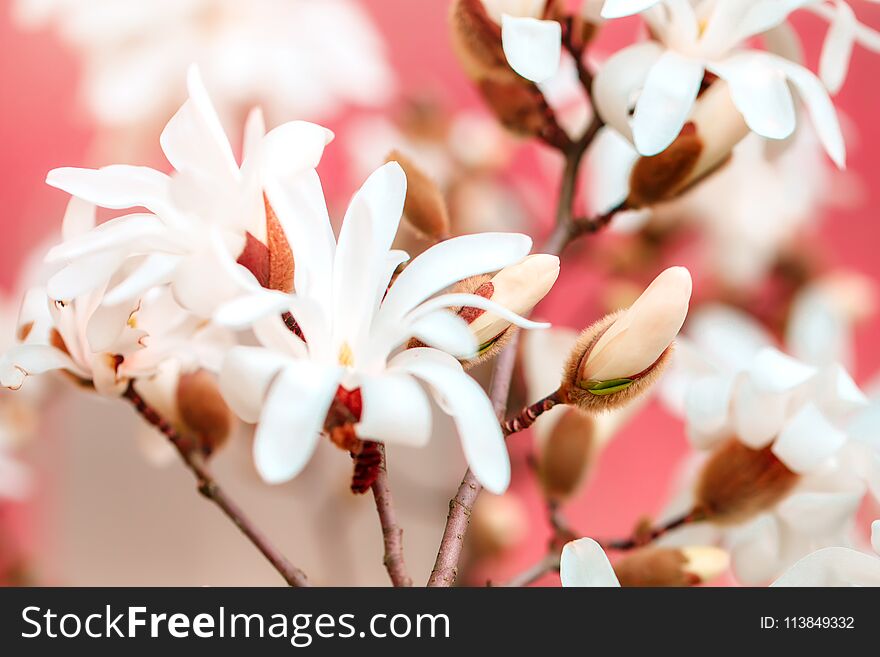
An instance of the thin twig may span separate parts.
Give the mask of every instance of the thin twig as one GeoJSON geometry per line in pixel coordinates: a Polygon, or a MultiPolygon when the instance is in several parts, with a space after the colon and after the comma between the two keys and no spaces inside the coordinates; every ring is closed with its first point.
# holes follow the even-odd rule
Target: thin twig
{"type": "Polygon", "coordinates": [[[656,540],[671,531],[680,527],[705,520],[705,514],[698,510],[694,510],[675,518],[659,526],[636,531],[632,536],[624,539],[598,541],[603,548],[624,551],[642,547],[656,540]]]}
{"type": "Polygon", "coordinates": [[[218,485],[205,464],[202,456],[194,444],[184,438],[154,409],[136,392],[130,383],[123,396],[130,401],[139,414],[148,422],[159,430],[171,442],[186,465],[196,477],[199,493],[217,505],[223,512],[263,555],[290,586],[297,587],[309,586],[306,575],[299,569],[290,563],[267,539],[238,506],[218,485]]]}
{"type": "Polygon", "coordinates": [[[385,448],[380,442],[379,447],[382,458],[379,473],[371,487],[373,494],[383,533],[384,549],[384,564],[392,583],[396,587],[412,587],[412,580],[407,571],[403,550],[403,531],[397,521],[392,494],[388,481],[385,448]]]}
{"type": "Polygon", "coordinates": [[[558,571],[560,564],[560,558],[558,553],[556,554],[546,554],[540,561],[518,574],[514,576],[503,585],[505,587],[523,587],[533,583],[539,579],[544,575],[551,572],[558,571]]]}
{"type": "Polygon", "coordinates": [[[527,429],[544,413],[563,402],[560,391],[561,390],[557,390],[531,405],[525,407],[516,415],[503,423],[502,428],[504,435],[508,436],[527,429]]]}

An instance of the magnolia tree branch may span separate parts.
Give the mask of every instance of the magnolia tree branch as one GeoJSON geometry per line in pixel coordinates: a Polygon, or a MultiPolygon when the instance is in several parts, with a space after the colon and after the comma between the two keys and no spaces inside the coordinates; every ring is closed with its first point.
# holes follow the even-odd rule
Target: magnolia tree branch
{"type": "Polygon", "coordinates": [[[502,423],[502,430],[505,436],[511,435],[529,428],[542,414],[548,411],[557,405],[563,403],[560,390],[557,390],[531,405],[524,408],[520,413],[502,423]]]}
{"type": "Polygon", "coordinates": [[[560,559],[559,554],[547,554],[538,562],[518,574],[514,576],[503,585],[505,587],[522,587],[533,583],[545,574],[559,571],[560,559]]]}
{"type": "Polygon", "coordinates": [[[388,481],[385,448],[383,444],[379,443],[379,448],[382,458],[379,473],[371,487],[374,497],[383,533],[384,549],[384,564],[392,583],[396,587],[412,587],[412,580],[407,571],[404,558],[402,537],[403,531],[398,524],[391,491],[388,481]]]}
{"type": "Polygon", "coordinates": [[[231,498],[218,485],[206,465],[196,446],[179,434],[168,421],[144,401],[130,383],[123,396],[130,401],[138,413],[148,422],[155,427],[171,442],[186,465],[196,478],[199,492],[219,507],[224,513],[271,564],[290,586],[297,587],[309,586],[306,575],[286,559],[268,540],[263,533],[254,526],[252,522],[231,498]]]}
{"type": "Polygon", "coordinates": [[[669,532],[680,527],[706,520],[705,514],[699,510],[694,510],[681,516],[676,517],[659,526],[638,529],[628,538],[616,540],[598,540],[603,549],[625,551],[642,547],[660,538],[669,532]]]}

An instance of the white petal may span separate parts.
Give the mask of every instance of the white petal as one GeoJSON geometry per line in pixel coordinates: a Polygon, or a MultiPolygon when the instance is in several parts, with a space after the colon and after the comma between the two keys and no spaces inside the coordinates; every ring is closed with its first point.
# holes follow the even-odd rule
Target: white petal
{"type": "Polygon", "coordinates": [[[170,282],[177,267],[182,260],[181,256],[161,253],[155,253],[147,256],[124,280],[107,292],[102,302],[105,305],[110,306],[124,303],[143,294],[152,287],[170,282]]]}
{"type": "Polygon", "coordinates": [[[502,44],[504,53],[512,69],[521,76],[534,82],[543,82],[554,76],[559,67],[561,55],[561,24],[554,20],[541,20],[529,17],[517,17],[504,14],[502,18],[502,44]]]}
{"type": "Polygon", "coordinates": [[[510,465],[504,438],[490,401],[480,386],[461,370],[459,363],[449,355],[446,364],[440,364],[437,356],[443,353],[429,349],[408,349],[392,360],[389,366],[402,369],[425,381],[432,389],[440,404],[452,417],[456,425],[466,459],[478,481],[490,492],[500,495],[508,487],[510,476],[510,465]]]}
{"type": "Polygon", "coordinates": [[[258,472],[267,483],[281,483],[295,477],[307,463],[316,445],[332,400],[337,390],[342,373],[341,368],[325,367],[309,361],[297,360],[287,364],[271,385],[255,435],[254,446],[254,458],[258,472]]]}
{"type": "Polygon", "coordinates": [[[221,304],[232,299],[253,288],[255,281],[252,274],[243,266],[236,264],[235,259],[222,241],[218,233],[212,232],[207,238],[208,243],[198,245],[199,249],[183,258],[175,269],[172,284],[175,297],[181,306],[202,317],[209,317],[218,309],[221,304]]]}
{"type": "Polygon", "coordinates": [[[765,60],[756,54],[750,53],[730,57],[709,67],[714,72],[728,82],[731,99],[751,130],[764,137],[771,139],[784,139],[791,135],[794,130],[796,122],[795,108],[785,75],[774,66],[769,66],[765,60]]]}
{"type": "Polygon", "coordinates": [[[96,205],[107,208],[120,209],[142,206],[160,215],[168,211],[168,176],[151,168],[127,165],[110,165],[97,170],[78,168],[60,168],[50,171],[46,180],[48,184],[96,205]]]}
{"type": "Polygon", "coordinates": [[[560,561],[560,579],[563,587],[619,587],[620,583],[603,549],[595,540],[586,537],[567,543],[563,548],[560,561]]]}
{"type": "Polygon", "coordinates": [[[772,347],[768,347],[761,350],[754,359],[748,371],[752,382],[758,390],[774,393],[790,391],[806,382],[817,373],[816,368],[805,364],[791,357],[772,347]]]}
{"type": "Polygon", "coordinates": [[[442,350],[459,359],[471,358],[476,354],[478,346],[473,333],[462,319],[448,310],[439,310],[424,316],[411,324],[410,329],[412,336],[427,345],[442,350]]]}
{"type": "Polygon", "coordinates": [[[160,137],[160,144],[168,160],[177,171],[198,171],[208,175],[225,177],[230,180],[235,179],[238,169],[231,146],[215,109],[207,93],[197,67],[193,64],[188,71],[187,79],[189,98],[166,125],[160,137]]]}
{"type": "Polygon", "coordinates": [[[872,522],[871,529],[871,543],[874,550],[880,555],[880,520],[876,520],[872,522]]]}
{"type": "Polygon", "coordinates": [[[48,345],[34,344],[22,344],[11,347],[0,360],[0,385],[7,388],[14,389],[20,388],[26,376],[41,374],[51,370],[66,369],[81,374],[81,370],[75,366],[69,356],[60,350],[48,345]]]}
{"type": "Polygon", "coordinates": [[[819,79],[810,71],[796,64],[775,55],[768,55],[776,60],[777,65],[784,71],[788,78],[795,87],[808,109],[818,136],[822,144],[829,156],[840,169],[845,168],[846,150],[836,111],[827,92],[819,79]]]}
{"type": "Polygon", "coordinates": [[[104,250],[120,247],[126,247],[130,253],[144,252],[142,240],[162,235],[167,229],[161,220],[154,215],[141,213],[122,216],[112,219],[89,231],[68,239],[51,249],[46,256],[45,262],[53,262],[80,257],[104,250]]]}
{"type": "Polygon", "coordinates": [[[452,293],[441,295],[433,298],[416,307],[407,317],[407,319],[420,318],[433,313],[438,309],[459,306],[467,306],[490,311],[509,322],[526,329],[542,329],[549,328],[550,324],[546,322],[539,322],[527,319],[485,297],[477,295],[462,293],[452,293]]]}
{"type": "Polygon", "coordinates": [[[273,314],[281,314],[289,306],[289,295],[275,290],[266,289],[261,291],[238,297],[221,305],[213,315],[213,319],[216,323],[231,328],[240,329],[248,327],[258,320],[273,314]]]}
{"type": "Polygon", "coordinates": [[[601,11],[601,17],[607,19],[614,19],[637,14],[659,3],[662,0],[605,0],[604,4],[601,11]]]}
{"type": "Polygon", "coordinates": [[[95,227],[96,217],[96,208],[94,204],[88,202],[73,196],[68,203],[62,223],[62,238],[67,241],[87,232],[95,227]]]}
{"type": "Polygon", "coordinates": [[[880,586],[880,559],[846,547],[829,547],[813,552],[796,563],[771,586],[778,587],[880,586]]]}
{"type": "Polygon", "coordinates": [[[638,92],[644,85],[649,72],[665,50],[655,41],[646,41],[620,50],[607,60],[598,71],[595,77],[592,90],[596,105],[596,111],[607,124],[626,138],[632,141],[632,130],[630,124],[631,111],[638,92]]]}
{"type": "Polygon", "coordinates": [[[669,146],[678,135],[691,111],[702,81],[704,72],[703,62],[680,54],[674,51],[666,51],[649,71],[637,103],[633,119],[633,135],[636,148],[641,154],[649,156],[659,153],[669,146]]]}
{"type": "Polygon", "coordinates": [[[578,333],[571,329],[555,327],[544,331],[529,331],[522,336],[523,345],[522,360],[524,374],[529,398],[537,399],[556,389],[560,382],[564,365],[578,337],[578,333]]]}
{"type": "Polygon", "coordinates": [[[852,9],[846,1],[838,0],[835,4],[835,12],[825,39],[821,53],[819,64],[820,77],[825,85],[832,94],[836,94],[843,85],[848,69],[856,36],[856,29],[858,22],[852,9]]]}
{"type": "Polygon", "coordinates": [[[525,257],[531,248],[531,239],[524,235],[512,233],[483,233],[453,238],[432,246],[412,261],[395,280],[382,304],[381,311],[393,324],[425,299],[457,282],[473,275],[496,271],[525,257]]]}
{"type": "Polygon", "coordinates": [[[325,147],[334,137],[332,132],[316,124],[304,121],[291,121],[278,126],[267,133],[260,147],[260,163],[263,171],[279,179],[284,180],[310,169],[315,169],[320,161],[325,147]]]}
{"type": "Polygon", "coordinates": [[[846,434],[830,423],[824,415],[811,403],[801,409],[786,425],[774,443],[772,451],[788,468],[797,473],[805,473],[815,469],[836,452],[846,441],[846,434]]]}
{"type": "Polygon", "coordinates": [[[247,161],[250,156],[255,153],[266,132],[264,113],[260,107],[254,107],[248,114],[243,132],[242,160],[247,161]]]}
{"type": "Polygon", "coordinates": [[[865,494],[865,486],[858,482],[854,482],[847,490],[829,492],[804,490],[793,494],[780,502],[776,511],[781,520],[800,533],[815,536],[842,536],[856,514],[865,494]]]}
{"type": "Polygon", "coordinates": [[[734,394],[734,427],[737,437],[746,445],[754,449],[760,449],[768,445],[779,432],[785,420],[785,413],[788,400],[788,396],[766,392],[757,388],[751,380],[747,379],[740,382],[734,394]]]}
{"type": "Polygon", "coordinates": [[[360,386],[363,408],[360,420],[356,427],[357,435],[361,438],[384,442],[423,446],[428,442],[431,434],[431,408],[427,396],[415,379],[408,375],[390,373],[379,376],[369,376],[363,378],[360,386]]]}
{"type": "Polygon", "coordinates": [[[734,378],[727,376],[712,376],[695,379],[688,389],[685,400],[685,411],[689,429],[702,434],[712,434],[719,431],[728,421],[733,390],[734,378]]]}
{"type": "Polygon", "coordinates": [[[258,420],[269,387],[277,374],[289,361],[273,351],[257,347],[237,346],[229,351],[223,362],[218,380],[220,391],[232,410],[244,421],[254,423],[258,420]]]}
{"type": "Polygon", "coordinates": [[[253,324],[252,329],[254,334],[262,345],[281,354],[287,354],[299,358],[308,358],[308,350],[304,342],[288,328],[281,316],[277,314],[272,314],[257,320],[253,324]]]}
{"type": "Polygon", "coordinates": [[[117,250],[113,250],[108,252],[92,254],[91,256],[73,261],[50,278],[47,285],[47,292],[51,298],[59,300],[71,300],[105,285],[126,259],[126,253],[117,250]]]}

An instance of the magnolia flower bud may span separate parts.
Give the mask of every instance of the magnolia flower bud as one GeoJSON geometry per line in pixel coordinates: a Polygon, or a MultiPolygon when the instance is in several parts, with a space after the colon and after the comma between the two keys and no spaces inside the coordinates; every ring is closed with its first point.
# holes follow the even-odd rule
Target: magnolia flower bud
{"type": "Polygon", "coordinates": [[[187,430],[196,440],[202,453],[209,456],[225,444],[233,424],[233,414],[222,397],[215,377],[205,370],[199,370],[195,372],[181,374],[178,382],[176,399],[180,417],[187,430]]]}
{"type": "Polygon", "coordinates": [[[475,505],[470,521],[470,545],[475,557],[482,558],[493,556],[515,547],[525,538],[528,530],[528,517],[522,502],[510,492],[502,495],[483,494],[475,505]]]}
{"type": "Polygon", "coordinates": [[[697,546],[693,547],[673,548],[650,547],[641,549],[618,561],[613,567],[622,587],[677,587],[692,586],[713,580],[728,569],[730,562],[729,554],[723,549],[710,546],[697,546]]]}
{"type": "Polygon", "coordinates": [[[731,154],[733,149],[750,131],[731,99],[727,84],[716,79],[696,101],[690,119],[674,142],[658,155],[639,158],[633,167],[630,177],[630,190],[625,204],[628,209],[635,209],[671,199],[679,195],[723,164],[731,154]]]}
{"type": "Polygon", "coordinates": [[[262,287],[288,292],[293,292],[294,270],[294,261],[292,251],[279,221],[265,194],[264,201],[266,219],[265,236],[256,236],[248,232],[243,250],[236,261],[253,273],[262,287]]]}
{"type": "Polygon", "coordinates": [[[630,308],[605,317],[582,333],[568,360],[562,385],[562,396],[565,402],[591,412],[609,409],[626,403],[645,391],[657,378],[668,360],[669,350],[686,317],[692,286],[689,271],[682,267],[672,267],[661,273],[648,287],[630,308]]]}
{"type": "Polygon", "coordinates": [[[738,524],[774,506],[788,494],[799,480],[799,476],[787,468],[772,451],[772,445],[758,450],[748,447],[734,437],[717,447],[703,466],[699,476],[695,496],[695,507],[706,519],[719,524],[738,524]]]}
{"type": "MultiPolygon", "coordinates": [[[[455,291],[471,293],[491,300],[519,315],[527,315],[551,289],[559,274],[559,257],[545,254],[532,254],[518,263],[504,268],[491,277],[482,276],[469,278],[457,285],[455,291]]],[[[464,364],[469,367],[493,357],[505,346],[518,328],[492,312],[470,307],[463,307],[457,314],[469,324],[478,345],[477,357],[464,364]]]]}
{"type": "Polygon", "coordinates": [[[407,187],[404,208],[404,216],[411,226],[417,230],[423,236],[437,240],[445,239],[450,233],[450,220],[446,204],[442,194],[436,183],[411,160],[395,149],[386,158],[386,162],[395,161],[403,168],[407,179],[407,187]]]}

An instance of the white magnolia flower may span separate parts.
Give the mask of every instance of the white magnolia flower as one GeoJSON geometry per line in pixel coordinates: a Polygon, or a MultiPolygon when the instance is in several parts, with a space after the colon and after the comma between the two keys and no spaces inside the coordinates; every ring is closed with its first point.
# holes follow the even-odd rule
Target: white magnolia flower
{"type": "Polygon", "coordinates": [[[876,554],[871,555],[846,547],[828,547],[807,555],[796,563],[771,585],[775,587],[848,587],[880,586],[880,519],[872,522],[872,545],[876,554]]]}
{"type": "Polygon", "coordinates": [[[186,309],[208,317],[218,304],[239,292],[223,260],[237,261],[250,237],[267,244],[267,211],[264,202],[262,180],[267,175],[291,181],[311,174],[333,134],[318,125],[297,121],[284,124],[266,133],[259,110],[252,113],[247,123],[243,163],[239,166],[196,67],[192,67],[188,79],[189,98],[168,123],[159,140],[174,171],[170,176],[145,166],[113,165],[96,170],[71,168],[55,169],[48,174],[47,182],[86,202],[113,209],[144,207],[149,211],[123,215],[96,226],[83,203],[73,203],[65,221],[91,229],[71,228],[77,233],[50,251],[46,261],[67,263],[48,283],[48,293],[55,299],[68,300],[97,289],[125,263],[129,273],[108,290],[102,302],[106,306],[125,305],[153,286],[171,282],[176,298],[186,309]]]}
{"type": "Polygon", "coordinates": [[[83,97],[101,124],[136,132],[155,128],[182,100],[180,90],[190,62],[200,64],[224,119],[237,120],[255,103],[263,104],[273,124],[292,119],[320,118],[325,120],[348,105],[379,106],[388,100],[394,89],[394,76],[386,57],[386,48],[367,13],[354,0],[250,0],[154,0],[122,3],[115,0],[16,0],[13,7],[18,24],[32,28],[52,26],[79,52],[84,61],[83,97]]]}
{"type": "MultiPolygon", "coordinates": [[[[837,93],[845,82],[853,49],[856,43],[874,52],[880,52],[880,32],[873,29],[859,22],[850,4],[844,0],[821,0],[807,5],[808,9],[829,21],[829,28],[822,49],[819,62],[819,72],[822,80],[831,93],[837,93]]],[[[878,0],[868,0],[876,5],[878,0]]]]}
{"type": "MultiPolygon", "coordinates": [[[[794,132],[796,112],[789,84],[796,90],[807,107],[820,140],[833,161],[842,168],[845,161],[845,146],[835,110],[821,81],[809,70],[779,54],[742,47],[746,41],[779,26],[800,3],[771,0],[710,1],[693,4],[690,0],[663,0],[656,3],[624,3],[631,12],[640,12],[650,29],[653,39],[624,48],[609,59],[597,74],[593,88],[598,111],[608,124],[633,141],[640,154],[653,155],[663,151],[679,134],[691,113],[707,72],[716,75],[727,83],[732,101],[751,130],[769,139],[785,139],[794,132]]],[[[606,17],[620,12],[610,10],[606,2],[606,17]]]]}
{"type": "Polygon", "coordinates": [[[296,265],[293,295],[262,289],[251,279],[251,293],[220,307],[215,319],[222,324],[241,327],[251,325],[264,347],[236,347],[228,353],[219,385],[231,407],[246,421],[259,421],[254,447],[255,463],[264,480],[277,483],[294,477],[309,460],[332,405],[341,403],[353,420],[358,438],[421,445],[430,437],[431,407],[419,381],[427,385],[438,403],[456,422],[466,457],[478,479],[492,492],[503,492],[509,480],[509,463],[501,431],[489,400],[478,384],[464,373],[456,357],[472,358],[478,345],[466,324],[445,309],[465,305],[489,310],[520,325],[533,328],[547,325],[529,322],[477,295],[448,294],[425,300],[465,277],[497,270],[527,256],[532,241],[524,235],[488,233],[458,237],[436,244],[410,263],[386,289],[396,268],[408,258],[404,252],[390,250],[401,216],[406,186],[405,174],[395,162],[377,169],[352,200],[336,242],[319,189],[289,188],[271,183],[266,191],[292,247],[296,265]],[[393,352],[412,337],[434,347],[393,352]],[[281,313],[290,312],[285,326],[281,313]]]}
{"type": "Polygon", "coordinates": [[[535,82],[543,82],[553,77],[559,68],[561,56],[561,24],[555,20],[544,20],[547,8],[547,0],[482,0],[489,16],[501,26],[503,51],[512,69],[523,77],[535,82]]]}
{"type": "Polygon", "coordinates": [[[26,377],[54,370],[64,370],[82,382],[91,384],[99,394],[113,396],[121,394],[131,380],[153,375],[164,361],[173,358],[191,369],[200,366],[218,368],[221,354],[228,345],[225,332],[184,310],[175,302],[167,288],[154,289],[129,304],[106,306],[100,304],[106,284],[69,302],[51,301],[42,288],[33,288],[26,296],[19,319],[19,332],[23,337],[22,341],[8,349],[0,361],[0,386],[13,389],[21,388],[26,377]]]}
{"type": "MultiPolygon", "coordinates": [[[[867,409],[867,400],[841,365],[825,358],[815,364],[798,359],[817,353],[815,342],[823,340],[827,330],[803,327],[814,319],[808,314],[794,316],[788,331],[799,336],[794,357],[781,352],[770,336],[745,314],[723,307],[709,307],[693,315],[687,337],[679,340],[679,355],[675,373],[667,379],[666,400],[686,418],[688,435],[698,448],[710,449],[732,436],[753,449],[769,447],[788,469],[799,475],[798,483],[780,503],[739,526],[719,528],[705,523],[678,533],[670,539],[674,544],[694,543],[694,531],[702,535],[701,541],[722,540],[731,553],[734,571],[741,582],[752,584],[768,581],[807,553],[827,546],[848,544],[856,512],[868,491],[875,497],[880,490],[880,453],[876,445],[861,440],[853,424],[867,409]]],[[[686,491],[677,505],[686,510],[693,506],[692,494],[686,491]]]]}

